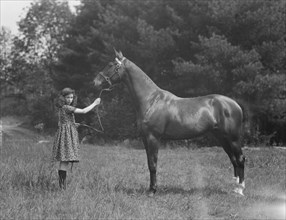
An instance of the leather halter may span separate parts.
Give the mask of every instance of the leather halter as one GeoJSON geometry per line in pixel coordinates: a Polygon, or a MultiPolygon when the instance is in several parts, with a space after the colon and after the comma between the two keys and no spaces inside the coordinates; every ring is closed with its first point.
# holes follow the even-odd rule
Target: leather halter
{"type": "Polygon", "coordinates": [[[99,72],[99,75],[103,77],[106,82],[109,82],[107,83],[111,86],[113,85],[111,80],[113,76],[117,74],[119,79],[121,79],[121,77],[118,71],[122,64],[122,62],[127,58],[123,57],[120,61],[118,58],[115,58],[116,62],[117,62],[114,73],[109,77],[104,75],[102,72],[99,72]]]}

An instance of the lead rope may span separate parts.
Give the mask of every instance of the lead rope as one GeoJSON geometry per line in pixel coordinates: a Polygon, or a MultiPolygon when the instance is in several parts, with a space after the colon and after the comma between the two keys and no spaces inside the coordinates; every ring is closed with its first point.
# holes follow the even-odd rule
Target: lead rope
{"type": "MultiPolygon", "coordinates": [[[[95,131],[100,133],[104,133],[104,129],[102,124],[101,119],[99,112],[98,106],[96,106],[96,112],[97,116],[100,126],[101,130],[95,128],[85,124],[81,123],[78,125],[83,126],[89,128],[95,131]]],[[[100,92],[99,97],[100,98],[103,91],[110,91],[112,90],[114,86],[112,86],[106,89],[102,89],[100,92]]]]}
{"type": "MultiPolygon", "coordinates": [[[[97,105],[96,110],[96,112],[99,123],[101,128],[101,132],[104,133],[104,129],[102,125],[101,118],[99,113],[99,109],[97,105]]],[[[103,92],[106,91],[111,91],[112,90],[114,86],[110,86],[110,87],[106,89],[102,89],[99,94],[99,98],[100,98],[103,92]]]]}

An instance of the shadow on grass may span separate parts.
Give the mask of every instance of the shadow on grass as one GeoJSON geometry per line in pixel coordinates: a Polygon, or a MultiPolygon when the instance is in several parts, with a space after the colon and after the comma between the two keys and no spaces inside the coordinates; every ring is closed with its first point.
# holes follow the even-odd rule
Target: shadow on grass
{"type": "Polygon", "coordinates": [[[120,187],[115,187],[114,190],[116,192],[123,192],[124,194],[131,195],[140,195],[140,194],[142,195],[146,193],[147,191],[147,187],[146,189],[143,185],[141,186],[139,187],[141,188],[129,188],[121,185],[120,187]]]}
{"type": "MultiPolygon", "coordinates": [[[[169,187],[158,187],[157,191],[155,195],[157,195],[161,196],[162,195],[173,194],[190,195],[201,194],[206,197],[208,197],[215,194],[221,195],[225,195],[229,194],[228,192],[218,188],[211,187],[205,186],[207,187],[196,188],[192,188],[187,190],[182,188],[176,187],[171,187],[173,186],[169,187]]],[[[123,192],[127,194],[128,195],[140,195],[147,194],[148,190],[148,188],[141,186],[142,187],[135,189],[122,186],[114,189],[117,192],[123,192]]]]}
{"type": "Polygon", "coordinates": [[[286,203],[286,199],[283,195],[283,193],[281,193],[281,196],[273,195],[272,196],[266,195],[255,195],[251,197],[253,200],[261,202],[274,203],[286,203]]]}
{"type": "Polygon", "coordinates": [[[158,192],[159,195],[170,194],[180,194],[184,195],[189,194],[187,195],[201,194],[204,196],[208,197],[215,194],[224,195],[228,194],[228,192],[223,190],[219,188],[210,187],[208,186],[204,186],[206,187],[202,187],[198,188],[199,187],[192,188],[187,190],[182,188],[176,187],[164,187],[160,189],[159,187],[158,192]]]}

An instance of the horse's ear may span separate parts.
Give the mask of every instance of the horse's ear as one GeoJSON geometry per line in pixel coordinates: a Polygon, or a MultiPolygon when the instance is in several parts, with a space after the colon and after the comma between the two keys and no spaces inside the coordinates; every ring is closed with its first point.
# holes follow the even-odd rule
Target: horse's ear
{"type": "Polygon", "coordinates": [[[113,48],[115,53],[117,59],[118,58],[120,60],[122,60],[124,58],[123,55],[121,51],[118,52],[115,48],[113,48]]]}
{"type": "Polygon", "coordinates": [[[118,57],[120,60],[123,59],[123,55],[121,51],[119,51],[119,57],[118,57]]]}
{"type": "Polygon", "coordinates": [[[118,58],[120,58],[120,53],[122,52],[118,53],[120,52],[116,52],[118,51],[114,48],[113,47],[115,54],[115,56],[118,58]]]}

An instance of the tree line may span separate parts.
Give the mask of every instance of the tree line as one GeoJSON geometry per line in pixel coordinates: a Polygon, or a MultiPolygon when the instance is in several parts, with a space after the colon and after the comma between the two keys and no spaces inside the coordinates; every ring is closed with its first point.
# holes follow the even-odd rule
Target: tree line
{"type": "MultiPolygon", "coordinates": [[[[286,13],[285,0],[180,0],[176,1],[166,0],[120,0],[82,0],[75,13],[71,12],[67,1],[39,0],[32,4],[26,15],[19,23],[19,36],[12,36],[7,29],[2,28],[0,37],[1,43],[1,66],[1,85],[11,85],[27,99],[27,108],[32,116],[34,124],[41,122],[45,123],[46,127],[54,128],[56,119],[52,103],[61,89],[65,87],[75,88],[79,97],[79,106],[84,106],[90,103],[90,99],[99,95],[91,83],[96,74],[114,57],[113,47],[120,51],[141,68],[162,88],[168,90],[181,97],[190,97],[216,93],[226,95],[235,99],[243,106],[248,123],[248,142],[258,142],[262,140],[280,143],[286,143],[286,53],[285,46],[286,36],[285,23],[286,13]]],[[[125,89],[120,85],[109,93],[103,93],[103,104],[98,110],[78,120],[95,127],[99,126],[98,114],[107,132],[101,137],[114,139],[137,138],[135,118],[133,109],[125,89]]]]}

